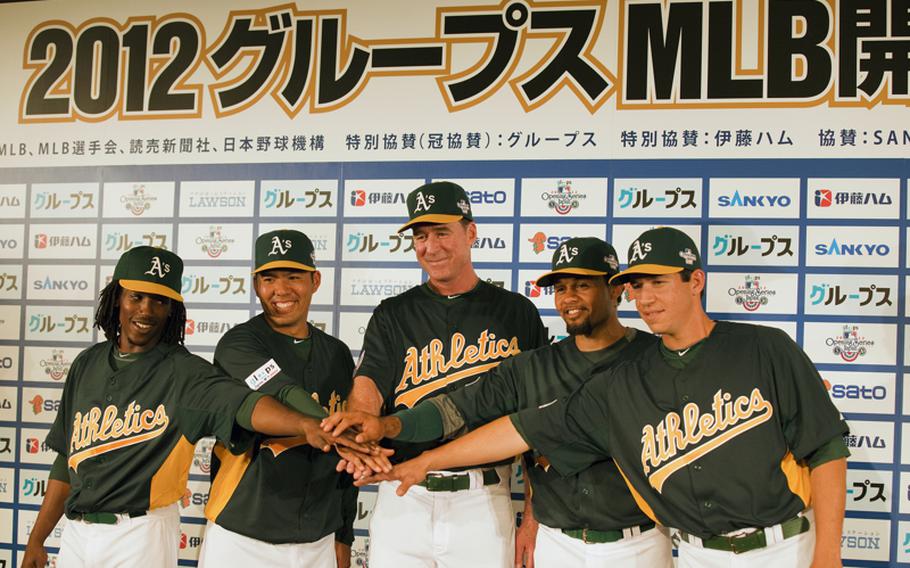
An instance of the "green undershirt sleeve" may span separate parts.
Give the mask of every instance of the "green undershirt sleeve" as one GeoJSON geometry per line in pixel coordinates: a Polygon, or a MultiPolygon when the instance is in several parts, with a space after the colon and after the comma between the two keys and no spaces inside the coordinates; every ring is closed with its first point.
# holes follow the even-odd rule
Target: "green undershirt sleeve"
{"type": "Polygon", "coordinates": [[[64,455],[58,453],[56,458],[49,473],[49,479],[60,481],[69,484],[70,480],[68,473],[67,461],[64,455]]]}
{"type": "Polygon", "coordinates": [[[850,453],[846,445],[842,436],[838,435],[833,438],[828,442],[820,447],[807,457],[807,462],[810,469],[813,469],[828,462],[843,458],[849,457],[850,453]]]}
{"type": "Polygon", "coordinates": [[[397,412],[392,415],[401,421],[401,431],[395,439],[399,441],[410,442],[425,442],[440,439],[443,435],[443,422],[441,414],[436,406],[426,402],[417,405],[413,408],[397,412]]]}
{"type": "Polygon", "coordinates": [[[239,426],[248,431],[254,431],[252,423],[252,415],[254,408],[260,399],[265,395],[263,393],[252,391],[243,401],[235,416],[235,420],[239,426]]]}
{"type": "Polygon", "coordinates": [[[326,418],[328,414],[324,408],[313,398],[310,392],[297,385],[287,385],[280,390],[276,396],[278,400],[287,406],[307,416],[319,419],[326,418]]]}

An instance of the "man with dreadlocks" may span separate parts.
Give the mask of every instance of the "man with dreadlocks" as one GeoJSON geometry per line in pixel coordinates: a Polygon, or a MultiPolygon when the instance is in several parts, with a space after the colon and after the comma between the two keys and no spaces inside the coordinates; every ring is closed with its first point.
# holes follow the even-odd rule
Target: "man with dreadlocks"
{"type": "Polygon", "coordinates": [[[45,567],[47,557],[43,543],[64,512],[69,520],[62,536],[59,564],[67,568],[86,566],[176,566],[179,534],[178,500],[183,496],[196,440],[213,434],[233,452],[244,452],[254,430],[269,435],[304,436],[308,444],[327,452],[333,442],[349,443],[323,435],[317,419],[308,417],[224,375],[182,346],[186,314],[180,292],[183,262],[175,253],[151,247],[136,247],[120,256],[110,284],[103,290],[93,325],[103,331],[107,340],[80,353],[71,366],[58,413],[46,443],[59,454],[51,470],[44,500],[26,549],[23,567],[45,567]]]}

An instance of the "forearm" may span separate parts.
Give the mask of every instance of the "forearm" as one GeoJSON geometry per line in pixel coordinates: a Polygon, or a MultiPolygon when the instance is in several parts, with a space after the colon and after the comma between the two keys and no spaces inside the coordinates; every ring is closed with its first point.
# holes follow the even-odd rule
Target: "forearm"
{"type": "Polygon", "coordinates": [[[496,462],[522,453],[531,449],[515,428],[508,416],[498,419],[451,442],[423,454],[429,470],[441,470],[464,466],[469,466],[496,462]]]}
{"type": "Polygon", "coordinates": [[[354,378],[353,387],[347,399],[347,410],[364,412],[370,414],[379,415],[382,408],[383,398],[381,394],[371,378],[364,376],[358,376],[354,378]]]}
{"type": "Polygon", "coordinates": [[[70,484],[50,478],[47,483],[46,492],[42,504],[29,538],[29,544],[43,546],[45,541],[59,521],[63,515],[65,502],[70,492],[70,484]]]}
{"type": "Polygon", "coordinates": [[[319,420],[305,416],[285,406],[275,399],[267,396],[259,399],[254,408],[251,417],[251,423],[254,431],[271,436],[295,436],[304,434],[308,425],[318,428],[319,420]]]}
{"type": "Polygon", "coordinates": [[[812,500],[812,505],[814,510],[816,530],[816,541],[814,562],[819,566],[828,564],[839,565],[840,557],[840,546],[845,508],[846,484],[846,458],[827,462],[811,470],[810,477],[812,500]]]}

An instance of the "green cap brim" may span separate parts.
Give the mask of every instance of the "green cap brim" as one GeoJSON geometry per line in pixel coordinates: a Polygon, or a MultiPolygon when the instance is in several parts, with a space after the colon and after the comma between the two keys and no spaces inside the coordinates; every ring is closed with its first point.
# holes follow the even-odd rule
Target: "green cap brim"
{"type": "Polygon", "coordinates": [[[316,271],[315,267],[309,266],[298,262],[286,260],[280,260],[267,263],[255,269],[252,273],[253,274],[268,270],[284,268],[308,271],[316,271]]]}
{"type": "Polygon", "coordinates": [[[636,275],[656,275],[671,274],[681,272],[685,269],[680,267],[651,264],[640,264],[629,268],[613,276],[610,280],[610,284],[621,284],[627,282],[632,277],[636,275]]]}
{"type": "Polygon", "coordinates": [[[164,296],[182,303],[184,300],[182,296],[169,287],[157,283],[134,280],[128,280],[120,279],[119,283],[121,287],[132,291],[159,295],[164,296]]]}
{"type": "Polygon", "coordinates": [[[550,286],[559,276],[564,275],[595,276],[602,276],[608,274],[607,272],[590,269],[572,267],[568,267],[546,273],[537,279],[536,282],[538,286],[550,286]]]}
{"type": "Polygon", "coordinates": [[[423,215],[410,220],[396,231],[398,232],[402,232],[416,224],[423,223],[428,223],[441,224],[455,222],[465,218],[464,216],[460,215],[432,214],[426,214],[428,215],[423,215]]]}

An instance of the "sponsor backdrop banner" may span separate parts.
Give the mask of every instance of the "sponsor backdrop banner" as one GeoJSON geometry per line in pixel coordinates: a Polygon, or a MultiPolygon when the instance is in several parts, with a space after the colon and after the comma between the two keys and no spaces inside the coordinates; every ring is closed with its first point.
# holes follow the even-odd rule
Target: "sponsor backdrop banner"
{"type": "MultiPolygon", "coordinates": [[[[324,283],[311,306],[312,323],[345,341],[356,357],[373,307],[423,281],[410,235],[395,232],[406,216],[405,195],[424,182],[451,178],[467,188],[480,227],[472,255],[482,278],[531,298],[556,341],[566,336],[549,289],[535,284],[558,244],[573,236],[593,235],[612,241],[622,257],[637,234],[656,225],[677,225],[700,244],[709,274],[706,306],[713,317],[780,327],[801,344],[829,383],[832,398],[851,423],[846,525],[841,545],[846,566],[878,567],[910,562],[910,426],[910,395],[903,382],[910,360],[908,285],[910,222],[907,46],[910,36],[906,2],[731,0],[684,2],[655,0],[298,2],[230,1],[215,3],[157,2],[153,4],[47,1],[0,5],[0,74],[0,430],[0,566],[16,565],[35,521],[53,454],[43,443],[75,354],[100,338],[91,326],[96,292],[108,282],[119,254],[144,243],[174,250],[187,262],[181,288],[188,305],[187,346],[209,360],[222,333],[259,312],[249,273],[255,235],[278,227],[299,228],[312,238],[324,283]]],[[[194,565],[202,538],[212,442],[198,445],[182,510],[181,565],[194,565]]],[[[376,496],[369,487],[360,494],[354,564],[365,566],[368,521],[376,496]]],[[[632,304],[620,305],[622,322],[643,328],[632,304]]],[[[513,485],[517,510],[522,491],[519,475],[513,485]]],[[[54,553],[63,522],[47,541],[54,553]]]]}

